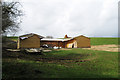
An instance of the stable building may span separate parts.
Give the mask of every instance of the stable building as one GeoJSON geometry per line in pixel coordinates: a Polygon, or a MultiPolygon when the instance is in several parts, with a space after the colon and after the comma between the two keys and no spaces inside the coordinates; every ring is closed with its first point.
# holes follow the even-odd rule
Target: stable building
{"type": "Polygon", "coordinates": [[[26,34],[18,37],[17,46],[18,49],[23,48],[40,48],[40,40],[43,38],[45,38],[41,36],[33,33],[29,33],[31,34],[26,34]]]}
{"type": "Polygon", "coordinates": [[[50,47],[56,47],[54,46],[58,47],[65,48],[65,41],[71,40],[69,39],[48,39],[44,38],[40,40],[42,41],[40,42],[42,47],[42,45],[48,45],[50,47]]]}
{"type": "Polygon", "coordinates": [[[90,42],[90,38],[86,37],[82,35],[75,37],[68,37],[66,34],[64,38],[60,39],[55,39],[45,38],[42,36],[36,34],[30,33],[31,34],[26,34],[18,37],[17,47],[18,49],[23,48],[39,48],[44,45],[48,45],[46,46],[54,48],[52,47],[70,48],[90,48],[91,47],[90,42]]]}
{"type": "MultiPolygon", "coordinates": [[[[91,47],[90,42],[90,38],[86,37],[82,35],[81,36],[73,37],[74,38],[69,37],[71,38],[66,38],[66,37],[62,39],[44,39],[46,38],[41,39],[41,43],[40,41],[42,47],[42,45],[47,45],[52,47],[57,46],[55,47],[69,48],[87,48],[91,47]]],[[[66,36],[66,35],[65,34],[65,36],[66,36]]]]}

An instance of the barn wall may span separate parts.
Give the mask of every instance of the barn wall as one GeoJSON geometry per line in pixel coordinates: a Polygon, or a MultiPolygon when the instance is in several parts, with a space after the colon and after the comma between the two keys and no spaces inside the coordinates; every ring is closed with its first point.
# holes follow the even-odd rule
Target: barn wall
{"type": "MultiPolygon", "coordinates": [[[[73,43],[74,44],[75,40],[73,38],[72,40],[66,41],[65,44],[65,48],[72,48],[73,43]]],[[[74,46],[74,47],[75,47],[76,46],[74,46]]]]}
{"type": "Polygon", "coordinates": [[[32,35],[34,36],[27,38],[29,39],[20,40],[20,48],[40,48],[40,38],[36,35],[32,35]]]}
{"type": "Polygon", "coordinates": [[[75,38],[77,42],[77,48],[87,48],[91,47],[90,44],[90,38],[84,36],[80,36],[75,38]]]}
{"type": "Polygon", "coordinates": [[[57,46],[58,46],[58,42],[52,41],[41,41],[41,46],[45,44],[52,47],[57,46]]]}
{"type": "Polygon", "coordinates": [[[41,46],[45,44],[47,44],[48,46],[55,47],[53,46],[62,47],[63,49],[64,45],[64,42],[60,41],[41,41],[41,46]]]}
{"type": "Polygon", "coordinates": [[[66,48],[65,47],[65,43],[61,41],[60,40],[58,47],[66,48]]]}
{"type": "Polygon", "coordinates": [[[77,41],[75,39],[73,43],[74,44],[74,48],[77,48],[77,41]]]}

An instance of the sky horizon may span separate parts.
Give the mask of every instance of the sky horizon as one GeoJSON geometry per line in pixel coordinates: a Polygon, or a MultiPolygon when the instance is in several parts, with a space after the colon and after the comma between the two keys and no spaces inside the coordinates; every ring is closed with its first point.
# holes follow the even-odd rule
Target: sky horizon
{"type": "Polygon", "coordinates": [[[84,35],[90,37],[117,37],[118,35],[118,0],[68,0],[35,0],[37,1],[31,0],[20,0],[20,2],[22,6],[23,11],[25,15],[23,17],[22,22],[20,25],[21,30],[16,34],[16,36],[20,36],[21,35],[30,33],[34,33],[45,36],[52,36],[56,38],[60,37],[64,37],[66,34],[71,37],[79,36],[80,35],[84,35]]]}

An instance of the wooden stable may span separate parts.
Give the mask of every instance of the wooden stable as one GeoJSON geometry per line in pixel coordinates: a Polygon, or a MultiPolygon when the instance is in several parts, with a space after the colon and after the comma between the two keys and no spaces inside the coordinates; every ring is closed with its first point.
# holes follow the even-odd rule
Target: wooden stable
{"type": "Polygon", "coordinates": [[[74,38],[77,43],[77,48],[90,48],[91,46],[90,42],[90,38],[86,37],[82,35],[74,38]]]}
{"type": "Polygon", "coordinates": [[[36,34],[30,33],[32,34],[29,34],[23,35],[18,38],[18,40],[17,45],[18,43],[17,47],[18,49],[23,48],[40,48],[40,39],[43,38],[43,37],[36,34]]]}
{"type": "Polygon", "coordinates": [[[75,37],[72,38],[67,36],[66,34],[64,39],[47,39],[42,37],[42,36],[36,34],[30,33],[32,34],[28,34],[20,36],[18,39],[17,47],[18,49],[23,48],[39,48],[44,45],[48,45],[49,47],[53,47],[57,46],[55,47],[68,48],[90,48],[91,47],[90,42],[90,38],[83,36],[83,35],[75,37]]]}
{"type": "Polygon", "coordinates": [[[82,35],[81,36],[73,37],[75,38],[61,39],[62,40],[58,39],[41,39],[41,45],[44,45],[45,44],[52,47],[57,46],[57,47],[68,48],[90,48],[91,47],[90,42],[90,38],[86,37],[82,35]]]}
{"type": "Polygon", "coordinates": [[[51,47],[57,46],[55,47],[60,47],[64,48],[65,47],[64,42],[60,41],[41,41],[40,44],[41,42],[41,46],[45,44],[51,47]]]}

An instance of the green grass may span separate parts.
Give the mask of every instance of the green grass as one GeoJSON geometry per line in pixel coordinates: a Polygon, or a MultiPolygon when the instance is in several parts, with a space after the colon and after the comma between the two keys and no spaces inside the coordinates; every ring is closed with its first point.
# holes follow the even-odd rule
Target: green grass
{"type": "MultiPolygon", "coordinates": [[[[51,52],[47,52],[43,54],[45,55],[32,54],[28,54],[21,52],[8,52],[3,50],[3,54],[2,55],[3,59],[2,70],[3,70],[2,75],[3,79],[12,78],[118,78],[118,52],[99,51],[92,50],[88,50],[77,48],[79,49],[66,50],[62,50],[58,51],[54,50],[51,52]]],[[[115,38],[91,38],[91,45],[97,45],[114,44],[118,44],[117,40],[119,39],[115,38]]],[[[10,38],[13,39],[18,39],[16,38],[10,38]]]]}
{"type": "Polygon", "coordinates": [[[8,37],[6,38],[10,39],[14,41],[17,41],[18,39],[18,37],[16,36],[14,37],[8,37]]]}
{"type": "Polygon", "coordinates": [[[73,49],[70,51],[55,51],[48,53],[43,53],[46,55],[40,55],[20,53],[7,53],[3,54],[3,78],[117,78],[118,76],[118,62],[117,64],[118,58],[118,53],[116,52],[97,51],[87,50],[77,49],[73,49]]]}
{"type": "Polygon", "coordinates": [[[117,46],[118,42],[119,40],[120,42],[120,39],[116,38],[93,38],[92,36],[91,41],[91,45],[103,45],[112,44],[116,44],[117,46]]]}

